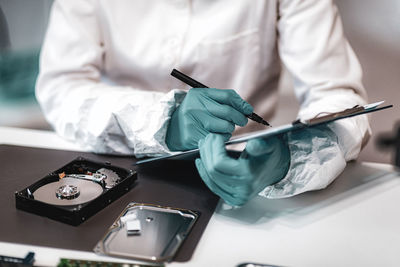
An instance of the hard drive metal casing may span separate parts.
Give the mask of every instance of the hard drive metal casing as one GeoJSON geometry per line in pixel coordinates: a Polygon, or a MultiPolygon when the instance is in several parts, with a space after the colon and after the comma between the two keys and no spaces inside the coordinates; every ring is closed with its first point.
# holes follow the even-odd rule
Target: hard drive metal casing
{"type": "MultiPolygon", "coordinates": [[[[79,157],[63,167],[47,175],[33,184],[22,190],[15,193],[16,204],[16,208],[22,210],[75,226],[82,223],[99,211],[129,191],[133,187],[137,177],[137,172],[114,166],[109,163],[103,163],[92,161],[79,157]],[[83,170],[94,171],[104,168],[114,172],[120,177],[119,182],[111,188],[103,188],[103,192],[97,197],[87,202],[74,205],[55,205],[34,199],[33,193],[42,186],[60,179],[59,176],[60,173],[72,174],[79,173],[83,170]]],[[[54,192],[48,192],[51,194],[54,192]]]]}
{"type": "Polygon", "coordinates": [[[97,254],[115,257],[122,257],[132,259],[157,263],[167,262],[171,261],[189,233],[199,216],[199,212],[190,210],[133,202],[128,205],[114,222],[102,239],[98,242],[94,250],[97,254]],[[127,231],[127,224],[124,218],[134,214],[135,220],[140,220],[141,228],[140,233],[132,235],[127,231]]]}

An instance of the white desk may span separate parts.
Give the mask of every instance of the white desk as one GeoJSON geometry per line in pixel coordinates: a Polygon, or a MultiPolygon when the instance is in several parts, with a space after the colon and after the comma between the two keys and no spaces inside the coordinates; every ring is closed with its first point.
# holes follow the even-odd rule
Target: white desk
{"type": "MultiPolygon", "coordinates": [[[[220,203],[210,221],[190,261],[185,263],[172,263],[167,266],[235,266],[246,261],[274,264],[284,266],[394,266],[400,266],[400,174],[393,172],[391,165],[368,163],[351,163],[337,180],[325,190],[305,194],[288,199],[278,200],[254,199],[242,208],[233,210],[220,203]]],[[[77,146],[61,139],[51,132],[47,132],[0,127],[0,144],[9,144],[70,150],[80,150],[77,146]]],[[[92,253],[30,246],[0,242],[0,254],[22,257],[29,251],[33,250],[36,254],[36,264],[41,265],[54,266],[61,257],[103,260],[107,258],[97,256],[92,253]]]]}

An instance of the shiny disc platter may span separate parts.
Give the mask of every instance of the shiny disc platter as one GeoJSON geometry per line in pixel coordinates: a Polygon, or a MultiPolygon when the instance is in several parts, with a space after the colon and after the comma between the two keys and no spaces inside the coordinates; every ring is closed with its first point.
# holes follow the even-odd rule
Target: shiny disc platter
{"type": "Polygon", "coordinates": [[[49,183],[42,186],[33,192],[34,199],[47,203],[54,205],[68,206],[69,205],[76,205],[84,203],[94,199],[102,194],[103,190],[102,186],[96,182],[74,178],[70,178],[66,177],[56,182],[49,183]],[[69,197],[65,194],[69,193],[66,189],[70,190],[70,193],[75,195],[69,197]],[[63,188],[64,194],[60,194],[60,192],[63,188]]]}

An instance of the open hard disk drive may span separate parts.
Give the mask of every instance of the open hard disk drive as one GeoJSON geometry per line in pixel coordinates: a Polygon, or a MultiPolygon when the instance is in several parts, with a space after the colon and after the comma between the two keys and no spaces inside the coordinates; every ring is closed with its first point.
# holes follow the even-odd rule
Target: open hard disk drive
{"type": "Polygon", "coordinates": [[[137,177],[136,172],[118,167],[107,163],[101,163],[92,161],[79,157],[61,168],[51,173],[24,189],[15,193],[16,203],[16,208],[22,210],[43,216],[75,226],[80,224],[99,211],[127,192],[132,188],[137,177]]]}

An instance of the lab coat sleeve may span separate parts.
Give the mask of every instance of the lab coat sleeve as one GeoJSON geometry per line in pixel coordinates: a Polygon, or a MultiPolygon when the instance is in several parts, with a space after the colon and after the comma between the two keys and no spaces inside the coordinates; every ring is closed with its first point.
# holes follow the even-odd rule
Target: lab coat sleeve
{"type": "MultiPolygon", "coordinates": [[[[340,18],[336,8],[330,0],[281,0],[279,4],[279,18],[277,24],[279,38],[278,43],[279,51],[282,61],[292,75],[294,82],[295,92],[300,104],[299,118],[304,119],[313,118],[321,112],[334,112],[358,105],[366,105],[366,93],[361,83],[362,73],[358,60],[344,36],[340,18]]],[[[300,132],[287,134],[291,159],[289,170],[286,176],[279,182],[266,188],[259,194],[269,198],[278,198],[289,197],[307,191],[321,189],[329,185],[344,169],[347,161],[356,159],[362,147],[367,141],[370,134],[370,130],[367,116],[363,115],[331,123],[325,126],[310,128],[300,132]]]]}
{"type": "Polygon", "coordinates": [[[126,86],[114,86],[105,84],[101,80],[101,69],[104,51],[101,33],[96,16],[96,4],[89,1],[65,1],[55,1],[41,54],[40,72],[36,87],[36,96],[47,119],[59,135],[79,143],[86,149],[99,153],[122,154],[134,154],[138,157],[163,155],[170,152],[165,143],[167,125],[171,114],[182,99],[185,93],[180,90],[172,90],[168,93],[149,92],[126,86]]]}

